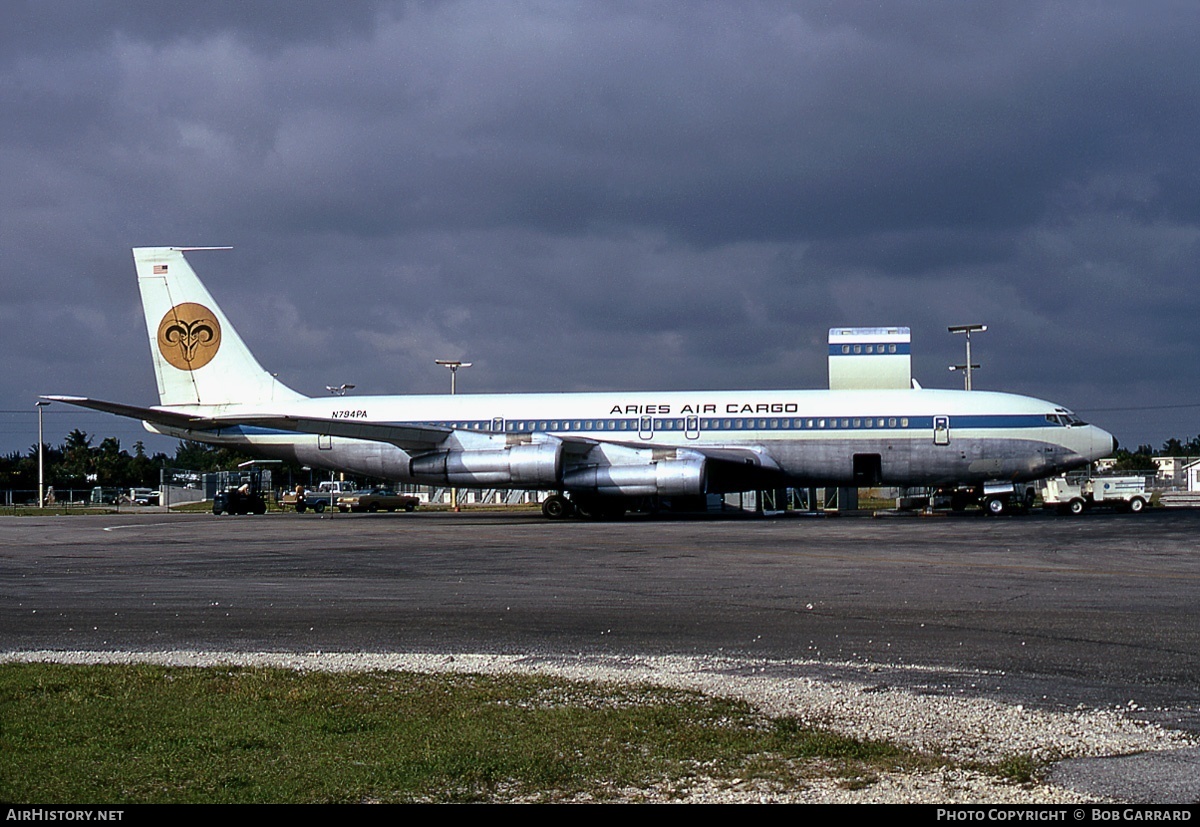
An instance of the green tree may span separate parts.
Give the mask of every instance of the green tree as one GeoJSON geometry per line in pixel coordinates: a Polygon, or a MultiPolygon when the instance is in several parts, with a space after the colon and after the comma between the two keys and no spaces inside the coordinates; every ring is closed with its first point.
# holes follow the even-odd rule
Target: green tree
{"type": "Polygon", "coordinates": [[[1116,461],[1113,466],[1113,470],[1120,471],[1137,472],[1148,471],[1153,472],[1157,468],[1152,459],[1153,452],[1150,446],[1144,444],[1132,453],[1125,449],[1120,449],[1115,453],[1116,461]]]}
{"type": "Polygon", "coordinates": [[[62,448],[63,457],[52,476],[58,484],[82,487],[88,483],[88,476],[95,472],[95,462],[91,445],[92,437],[79,429],[74,429],[67,436],[62,448]]]}

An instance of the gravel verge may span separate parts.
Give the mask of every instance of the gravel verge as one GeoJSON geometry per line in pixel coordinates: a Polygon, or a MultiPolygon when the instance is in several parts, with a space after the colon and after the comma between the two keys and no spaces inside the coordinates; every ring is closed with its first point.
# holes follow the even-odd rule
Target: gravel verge
{"type": "MultiPolygon", "coordinates": [[[[1198,742],[1183,733],[1131,718],[1128,710],[1045,711],[979,698],[928,695],[872,683],[795,676],[818,668],[862,669],[862,664],[820,664],[809,661],[757,661],[720,657],[539,656],[462,654],[155,652],[88,652],[36,651],[0,653],[0,662],[48,662],[74,664],[148,663],[169,666],[239,665],[320,671],[403,671],[546,675],[591,682],[646,683],[744,700],[771,716],[790,716],[853,736],[884,740],[948,758],[956,763],[993,762],[1014,755],[1028,755],[1040,761],[1120,755],[1195,747],[1198,742]]],[[[1019,786],[967,769],[945,769],[930,773],[882,773],[851,790],[842,779],[815,777],[803,788],[775,789],[755,781],[691,780],[681,787],[614,791],[624,800],[698,802],[951,803],[1088,803],[1104,799],[1045,784],[1019,786]]]]}

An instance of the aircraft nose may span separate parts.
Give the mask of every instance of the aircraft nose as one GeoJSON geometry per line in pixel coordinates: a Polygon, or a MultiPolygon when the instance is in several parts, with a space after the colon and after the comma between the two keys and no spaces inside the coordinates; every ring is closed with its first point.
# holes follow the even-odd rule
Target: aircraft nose
{"type": "Polygon", "coordinates": [[[1093,455],[1089,458],[1093,461],[1114,454],[1117,449],[1118,441],[1111,433],[1096,427],[1093,442],[1093,455]]]}

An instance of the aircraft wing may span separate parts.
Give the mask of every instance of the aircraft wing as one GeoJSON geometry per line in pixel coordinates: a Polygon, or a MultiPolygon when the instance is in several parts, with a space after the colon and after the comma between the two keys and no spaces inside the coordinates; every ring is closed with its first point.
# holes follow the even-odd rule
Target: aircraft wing
{"type": "MultiPolygon", "coordinates": [[[[74,396],[42,396],[46,400],[66,403],[140,420],[176,429],[209,431],[240,426],[260,427],[292,432],[390,443],[412,454],[435,450],[456,430],[450,427],[425,424],[395,424],[278,414],[257,414],[235,413],[206,416],[160,408],[144,407],[74,396]]],[[[708,460],[714,476],[732,485],[756,483],[781,472],[777,462],[764,448],[756,446],[701,446],[684,445],[675,447],[694,456],[703,456],[708,460]]],[[[565,453],[583,462],[590,452],[602,444],[611,444],[642,451],[660,451],[667,446],[650,446],[634,441],[598,439],[593,436],[548,435],[562,442],[565,453]]]]}
{"type": "Polygon", "coordinates": [[[454,431],[450,428],[431,425],[398,425],[374,423],[357,420],[345,420],[270,414],[224,414],[205,416],[166,409],[144,407],[74,396],[48,395],[41,398],[51,401],[66,403],[140,420],[172,428],[200,431],[209,431],[242,425],[262,427],[294,432],[387,442],[406,450],[420,451],[433,449],[454,431]]]}
{"type": "Polygon", "coordinates": [[[214,417],[209,420],[216,427],[226,427],[236,425],[248,425],[311,434],[390,443],[408,452],[431,450],[444,441],[455,429],[443,426],[420,424],[388,424],[349,419],[335,419],[277,414],[257,415],[227,415],[214,417]]]}

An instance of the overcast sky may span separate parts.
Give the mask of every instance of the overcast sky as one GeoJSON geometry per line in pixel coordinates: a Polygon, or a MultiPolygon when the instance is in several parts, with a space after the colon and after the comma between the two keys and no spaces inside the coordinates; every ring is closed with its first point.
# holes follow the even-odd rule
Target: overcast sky
{"type": "MultiPolygon", "coordinates": [[[[1189,2],[524,2],[4,2],[0,19],[0,451],[26,450],[37,441],[33,403],[38,393],[71,393],[139,404],[158,403],[129,248],[160,245],[234,245],[231,252],[192,253],[191,262],[266,368],[304,394],[349,381],[362,393],[445,392],[450,379],[434,358],[466,358],[460,391],[824,388],[830,326],[911,326],[914,374],[926,387],[962,387],[946,366],[963,360],[963,341],[945,327],[978,321],[976,387],[1026,393],[1070,406],[1129,446],[1200,434],[1200,3],[1189,2]]],[[[72,427],[173,452],[174,441],[148,438],[136,423],[56,405],[48,412],[46,441],[56,445],[72,427]]]]}

